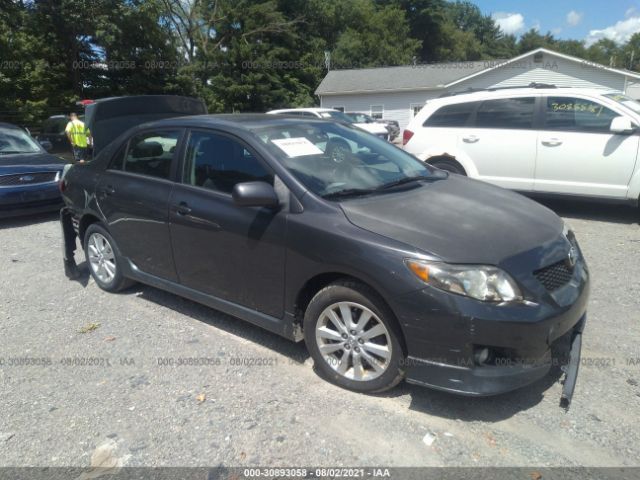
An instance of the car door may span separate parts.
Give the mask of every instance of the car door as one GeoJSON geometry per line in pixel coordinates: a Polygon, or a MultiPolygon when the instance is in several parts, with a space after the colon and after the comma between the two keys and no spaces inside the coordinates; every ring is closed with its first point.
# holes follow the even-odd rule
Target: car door
{"type": "Polygon", "coordinates": [[[170,200],[171,234],[175,261],[180,283],[203,293],[244,306],[275,317],[283,317],[285,253],[284,241],[287,212],[255,207],[240,207],[235,204],[231,195],[234,185],[247,181],[264,181],[274,185],[274,175],[249,146],[236,137],[212,130],[193,130],[189,134],[183,156],[182,182],[176,185],[170,200]]]}
{"type": "Polygon", "coordinates": [[[175,173],[178,149],[183,130],[179,129],[163,129],[143,132],[135,135],[116,154],[98,182],[96,194],[100,209],[106,219],[110,231],[123,255],[131,260],[138,269],[146,273],[169,280],[177,281],[172,252],[169,228],[169,199],[174,183],[172,179],[175,173]]]}
{"type": "Polygon", "coordinates": [[[536,112],[536,96],[516,96],[514,97],[485,100],[480,103],[470,121],[471,125],[458,130],[457,147],[466,157],[470,159],[477,170],[477,178],[510,189],[529,191],[533,189],[536,152],[537,133],[534,127],[536,112]]]}
{"type": "Polygon", "coordinates": [[[544,97],[544,122],[540,133],[536,166],[535,190],[541,192],[562,193],[617,198],[625,198],[629,182],[635,166],[639,139],[637,134],[614,134],[609,130],[613,118],[623,115],[597,101],[587,97],[558,95],[544,97]]]}

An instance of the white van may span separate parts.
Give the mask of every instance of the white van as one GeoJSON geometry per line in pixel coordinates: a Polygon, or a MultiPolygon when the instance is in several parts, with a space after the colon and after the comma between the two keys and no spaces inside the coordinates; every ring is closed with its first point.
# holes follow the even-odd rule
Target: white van
{"type": "Polygon", "coordinates": [[[640,195],[640,163],[638,157],[640,134],[640,104],[618,91],[547,87],[537,87],[495,89],[452,95],[428,101],[402,134],[405,151],[437,167],[519,191],[584,196],[638,203],[640,195]]]}

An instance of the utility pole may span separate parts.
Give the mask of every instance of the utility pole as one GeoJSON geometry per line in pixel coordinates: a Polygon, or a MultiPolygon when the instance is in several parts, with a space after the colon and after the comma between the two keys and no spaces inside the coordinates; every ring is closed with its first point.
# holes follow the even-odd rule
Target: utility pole
{"type": "Polygon", "coordinates": [[[324,50],[325,66],[327,70],[328,71],[329,71],[331,67],[331,52],[328,50],[326,50],[325,52],[324,50]]]}

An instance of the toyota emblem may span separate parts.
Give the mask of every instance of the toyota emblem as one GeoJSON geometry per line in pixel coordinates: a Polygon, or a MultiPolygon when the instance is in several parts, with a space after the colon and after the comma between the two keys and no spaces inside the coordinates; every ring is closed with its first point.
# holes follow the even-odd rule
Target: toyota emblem
{"type": "Polygon", "coordinates": [[[568,266],[571,268],[575,267],[578,257],[578,252],[576,248],[572,246],[568,252],[567,261],[568,266]]]}

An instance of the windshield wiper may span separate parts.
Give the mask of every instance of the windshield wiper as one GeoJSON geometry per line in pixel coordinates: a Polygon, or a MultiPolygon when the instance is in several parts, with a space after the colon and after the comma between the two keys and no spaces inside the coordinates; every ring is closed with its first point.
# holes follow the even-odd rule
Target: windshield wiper
{"type": "Polygon", "coordinates": [[[411,177],[405,177],[395,181],[387,183],[373,189],[353,188],[346,189],[326,194],[322,196],[325,199],[373,194],[401,185],[425,180],[430,181],[439,180],[447,177],[448,173],[440,174],[440,171],[426,176],[423,175],[411,177]]]}
{"type": "Polygon", "coordinates": [[[354,188],[346,189],[330,193],[323,195],[322,198],[328,199],[335,198],[355,196],[364,195],[373,193],[378,189],[368,189],[354,188]]]}
{"type": "Polygon", "coordinates": [[[432,177],[426,176],[416,176],[414,177],[405,177],[398,180],[392,182],[386,183],[377,188],[377,190],[383,190],[391,188],[397,186],[401,185],[429,179],[432,177]]]}
{"type": "Polygon", "coordinates": [[[16,154],[25,153],[27,152],[13,151],[0,151],[0,154],[16,154]]]}

